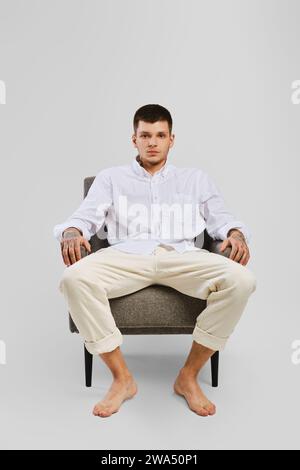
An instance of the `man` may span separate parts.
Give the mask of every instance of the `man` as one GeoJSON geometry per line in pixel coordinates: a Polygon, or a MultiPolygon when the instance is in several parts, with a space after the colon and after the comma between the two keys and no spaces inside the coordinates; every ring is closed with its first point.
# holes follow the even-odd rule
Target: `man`
{"type": "Polygon", "coordinates": [[[132,293],[152,284],[160,284],[169,286],[188,295],[207,300],[207,308],[198,316],[193,335],[192,348],[174,383],[174,391],[185,398],[191,410],[202,416],[215,415],[216,407],[204,394],[197,381],[198,373],[215,351],[223,349],[230,335],[238,322],[250,295],[256,289],[256,281],[252,272],[246,267],[250,256],[248,247],[249,233],[246,226],[225,209],[221,194],[205,172],[196,168],[178,168],[167,161],[169,149],[173,146],[172,119],[168,110],[156,104],[142,106],[135,112],[133,144],[140,154],[129,164],[105,169],[98,173],[86,197],[77,210],[62,224],[54,226],[54,234],[61,244],[62,256],[66,267],[59,287],[68,303],[70,313],[90,353],[99,355],[109,368],[113,376],[113,382],[105,398],[94,406],[93,414],[102,417],[107,417],[118,411],[123,401],[133,397],[137,392],[137,386],[120,350],[123,339],[111,313],[108,299],[132,293]],[[206,229],[212,238],[223,240],[221,250],[231,247],[230,258],[196,247],[193,240],[206,229]],[[110,245],[81,259],[80,252],[81,244],[91,251],[89,239],[100,230],[104,223],[107,227],[107,238],[110,245]]]}

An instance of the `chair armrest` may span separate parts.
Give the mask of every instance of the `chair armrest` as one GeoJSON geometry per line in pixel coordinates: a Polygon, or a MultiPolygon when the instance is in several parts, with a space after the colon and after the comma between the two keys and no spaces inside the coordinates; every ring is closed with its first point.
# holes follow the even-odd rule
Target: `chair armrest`
{"type": "Polygon", "coordinates": [[[208,250],[213,253],[219,254],[228,258],[229,258],[231,252],[231,248],[230,246],[225,249],[225,250],[221,252],[220,250],[221,244],[224,242],[221,240],[213,240],[209,245],[208,250]]]}

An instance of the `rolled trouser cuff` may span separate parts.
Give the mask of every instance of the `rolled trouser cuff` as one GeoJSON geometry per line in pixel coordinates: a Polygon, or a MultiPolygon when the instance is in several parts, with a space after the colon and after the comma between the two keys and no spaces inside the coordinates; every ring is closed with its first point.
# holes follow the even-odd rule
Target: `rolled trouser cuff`
{"type": "Polygon", "coordinates": [[[98,341],[85,341],[85,346],[88,352],[89,352],[94,355],[107,352],[111,352],[112,351],[123,343],[123,337],[119,329],[117,327],[116,329],[112,334],[105,337],[98,341]]]}
{"type": "Polygon", "coordinates": [[[226,344],[228,340],[228,338],[224,338],[218,337],[206,332],[197,326],[195,326],[193,333],[193,338],[197,343],[201,344],[206,347],[215,351],[225,350],[224,349],[226,344]]]}

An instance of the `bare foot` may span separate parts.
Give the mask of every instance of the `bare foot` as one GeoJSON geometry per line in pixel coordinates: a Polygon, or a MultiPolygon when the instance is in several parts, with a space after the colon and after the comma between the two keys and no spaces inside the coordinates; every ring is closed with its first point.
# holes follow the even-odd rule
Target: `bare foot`
{"type": "Polygon", "coordinates": [[[101,417],[108,417],[117,412],[124,401],[133,397],[137,392],[137,386],[132,376],[122,379],[114,379],[114,380],[108,392],[105,396],[104,399],[96,404],[93,410],[93,415],[101,417]]]}
{"type": "Polygon", "coordinates": [[[178,375],[176,380],[174,384],[174,390],[178,395],[183,396],[186,400],[191,410],[201,416],[205,416],[214,415],[216,412],[216,408],[214,404],[207,399],[200,387],[197,381],[197,379],[189,375],[181,370],[178,375]]]}

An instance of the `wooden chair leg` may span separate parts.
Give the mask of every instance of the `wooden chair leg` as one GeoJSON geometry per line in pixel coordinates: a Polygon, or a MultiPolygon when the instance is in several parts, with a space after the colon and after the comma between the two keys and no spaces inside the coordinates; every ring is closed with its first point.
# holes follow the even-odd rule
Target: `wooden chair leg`
{"type": "Polygon", "coordinates": [[[219,362],[219,351],[217,351],[212,355],[211,360],[211,369],[212,383],[212,387],[218,387],[218,380],[219,362]]]}
{"type": "Polygon", "coordinates": [[[84,349],[85,367],[85,375],[86,387],[91,387],[92,381],[92,369],[93,359],[93,355],[89,353],[84,344],[84,349]]]}

